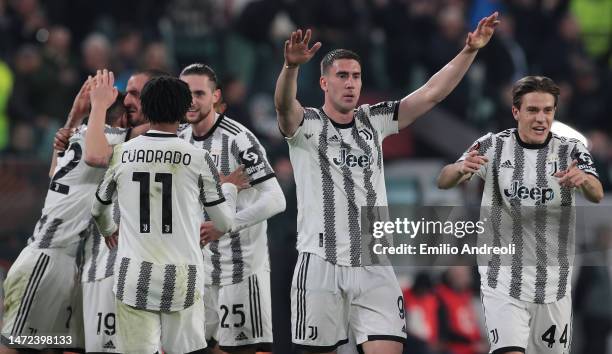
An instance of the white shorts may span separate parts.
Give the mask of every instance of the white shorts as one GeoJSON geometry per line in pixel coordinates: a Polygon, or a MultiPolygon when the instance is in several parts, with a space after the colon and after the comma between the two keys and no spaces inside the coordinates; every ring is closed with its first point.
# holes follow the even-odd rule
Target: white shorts
{"type": "Polygon", "coordinates": [[[63,253],[61,249],[39,249],[26,246],[10,269],[4,282],[4,310],[3,325],[1,333],[3,344],[10,336],[25,335],[70,337],[59,345],[56,341],[52,346],[40,345],[26,345],[26,347],[37,349],[49,347],[57,348],[82,349],[82,319],[80,313],[81,294],[77,285],[77,270],[76,259],[63,253]]]}
{"type": "Polygon", "coordinates": [[[122,351],[118,347],[118,343],[116,331],[116,299],[113,290],[113,276],[95,281],[82,283],[83,297],[83,309],[84,325],[85,347],[87,353],[119,353],[122,351]]]}
{"type": "Polygon", "coordinates": [[[252,275],[239,283],[222,286],[206,285],[204,295],[204,303],[206,311],[206,336],[208,340],[217,341],[221,349],[225,351],[241,350],[249,348],[258,351],[271,352],[273,339],[272,325],[270,277],[270,270],[264,269],[252,275]]]}
{"type": "Polygon", "coordinates": [[[572,333],[572,318],[571,298],[569,294],[556,302],[545,304],[540,304],[519,300],[485,286],[482,289],[482,298],[489,340],[491,347],[490,352],[496,354],[511,351],[527,352],[531,354],[570,354],[572,333]]]}
{"type": "Polygon", "coordinates": [[[404,343],[406,338],[406,326],[403,296],[392,267],[379,266],[353,267],[335,265],[314,254],[300,252],[294,273],[291,292],[292,334],[293,342],[298,348],[310,351],[333,351],[340,345],[347,343],[349,330],[354,334],[356,344],[360,345],[367,341],[386,340],[404,343]]]}
{"type": "Polygon", "coordinates": [[[120,347],[123,353],[138,354],[149,354],[157,352],[162,348],[164,353],[171,354],[182,354],[189,353],[206,348],[206,341],[204,331],[204,306],[202,301],[196,301],[195,304],[183,310],[170,312],[165,312],[142,310],[137,309],[117,300],[116,321],[117,335],[120,347]]]}

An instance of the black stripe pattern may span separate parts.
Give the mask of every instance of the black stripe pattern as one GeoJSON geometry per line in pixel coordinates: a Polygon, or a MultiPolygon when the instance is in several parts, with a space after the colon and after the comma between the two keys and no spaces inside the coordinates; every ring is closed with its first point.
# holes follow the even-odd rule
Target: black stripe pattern
{"type": "Polygon", "coordinates": [[[53,238],[55,235],[59,226],[63,223],[63,219],[56,218],[52,220],[47,228],[45,233],[41,239],[38,246],[43,249],[45,248],[49,248],[51,245],[53,238]]]}
{"type": "MultiPolygon", "coordinates": [[[[511,267],[511,279],[509,295],[519,300],[521,293],[521,287],[523,279],[523,253],[524,249],[523,238],[523,232],[521,206],[521,201],[517,198],[510,199],[510,213],[512,221],[512,241],[516,247],[516,253],[512,256],[511,267]]],[[[513,147],[514,167],[512,181],[518,181],[519,186],[524,184],[524,165],[525,167],[524,150],[520,145],[518,139],[515,138],[513,147]]]]}
{"type": "Polygon", "coordinates": [[[160,311],[165,312],[170,311],[175,290],[176,276],[176,266],[172,264],[165,265],[163,285],[160,306],[160,311]]]}
{"type": "MultiPolygon", "coordinates": [[[[500,189],[499,176],[502,152],[503,150],[504,142],[500,137],[496,137],[495,151],[493,159],[492,178],[493,176],[493,189],[491,205],[490,217],[493,234],[493,246],[497,247],[501,246],[501,235],[500,230],[502,214],[502,207],[503,201],[500,189]]],[[[487,282],[488,286],[495,289],[498,285],[501,262],[500,255],[495,253],[492,256],[489,262],[487,272],[487,282]]]]}
{"type": "Polygon", "coordinates": [[[42,252],[38,258],[29,279],[15,319],[11,333],[13,335],[21,335],[24,330],[24,327],[28,317],[33,302],[37,294],[37,290],[50,262],[50,257],[42,252]]]}
{"type": "Polygon", "coordinates": [[[335,206],[334,187],[331,172],[331,166],[327,156],[328,148],[328,133],[330,124],[328,119],[322,119],[323,123],[323,128],[319,137],[318,152],[323,194],[324,218],[324,232],[325,259],[333,264],[337,264],[336,234],[335,219],[335,206]]]}
{"type": "Polygon", "coordinates": [[[261,309],[261,302],[259,285],[257,275],[252,275],[254,276],[249,277],[249,298],[250,316],[252,332],[252,338],[256,338],[263,337],[263,327],[261,309]]]}
{"type": "MultiPolygon", "coordinates": [[[[535,230],[536,252],[536,267],[535,294],[534,303],[544,303],[546,294],[547,270],[546,230],[547,212],[547,207],[544,203],[536,202],[535,211],[535,230]]],[[[550,144],[547,144],[545,148],[539,149],[537,154],[536,169],[536,186],[543,189],[548,187],[546,172],[546,162],[550,144]]]]}
{"type": "MultiPolygon", "coordinates": [[[[568,256],[569,239],[570,233],[570,228],[573,224],[573,219],[574,217],[572,207],[574,202],[572,190],[566,187],[561,187],[561,210],[559,234],[558,249],[559,273],[559,280],[557,292],[557,300],[562,299],[566,294],[570,268],[570,264],[568,256]]],[[[561,171],[568,169],[568,154],[569,146],[564,144],[559,149],[559,167],[561,171]]]]}
{"type": "Polygon", "coordinates": [[[116,290],[116,296],[118,300],[122,301],[124,300],[124,296],[125,286],[130,259],[125,257],[121,258],[121,262],[118,276],[116,290]]]}
{"type": "Polygon", "coordinates": [[[296,305],[297,309],[295,328],[295,338],[299,340],[304,340],[306,337],[306,312],[307,308],[306,297],[306,289],[308,270],[308,266],[310,258],[310,253],[302,253],[300,266],[298,270],[297,282],[296,305]]]}
{"type": "Polygon", "coordinates": [[[241,242],[240,233],[230,233],[230,244],[232,264],[232,283],[234,284],[238,283],[242,281],[244,277],[244,263],[243,252],[241,242]]]}
{"type": "Polygon", "coordinates": [[[136,297],[135,308],[140,309],[146,309],[147,301],[151,279],[152,268],[153,264],[151,262],[143,261],[140,265],[140,269],[138,278],[137,282],[136,293],[136,297]]]}
{"type": "Polygon", "coordinates": [[[188,265],[187,293],[186,291],[184,308],[187,308],[193,305],[195,301],[195,293],[196,283],[197,269],[195,265],[188,265]]]}
{"type": "Polygon", "coordinates": [[[90,266],[88,270],[87,281],[92,282],[96,280],[97,262],[97,258],[99,254],[102,237],[97,227],[94,224],[91,228],[92,245],[91,252],[91,261],[90,266]]]}

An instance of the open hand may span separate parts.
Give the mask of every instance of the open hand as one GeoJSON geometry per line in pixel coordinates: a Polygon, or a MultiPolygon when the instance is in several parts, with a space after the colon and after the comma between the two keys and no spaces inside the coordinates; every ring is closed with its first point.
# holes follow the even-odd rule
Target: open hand
{"type": "Polygon", "coordinates": [[[92,104],[101,105],[104,109],[108,109],[115,101],[118,94],[117,90],[114,86],[114,73],[105,69],[103,70],[98,70],[96,76],[89,80],[90,82],[90,97],[92,104]]]}
{"type": "Polygon", "coordinates": [[[495,28],[499,23],[498,17],[500,13],[496,12],[491,15],[480,20],[477,27],[475,31],[468,33],[468,36],[466,40],[466,45],[472,49],[477,50],[483,47],[488,43],[492,36],[494,32],[495,28]]]}
{"type": "Polygon", "coordinates": [[[316,42],[310,49],[308,48],[312,33],[310,29],[307,30],[303,36],[301,28],[296,31],[292,32],[290,39],[285,41],[284,51],[285,61],[288,66],[295,66],[303,64],[309,61],[322,46],[321,42],[316,42]]]}

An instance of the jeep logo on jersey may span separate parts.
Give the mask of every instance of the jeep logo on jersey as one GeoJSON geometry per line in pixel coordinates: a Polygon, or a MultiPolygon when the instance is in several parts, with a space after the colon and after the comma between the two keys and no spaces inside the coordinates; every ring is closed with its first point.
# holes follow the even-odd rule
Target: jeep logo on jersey
{"type": "Polygon", "coordinates": [[[511,199],[527,199],[529,198],[536,201],[536,204],[545,204],[546,202],[554,199],[554,190],[551,188],[546,188],[534,187],[530,189],[526,186],[520,185],[518,181],[513,181],[511,187],[504,189],[505,196],[511,199]]]}
{"type": "Polygon", "coordinates": [[[250,167],[255,165],[260,162],[259,161],[259,157],[258,153],[255,148],[256,147],[250,146],[247,150],[240,152],[240,157],[245,167],[250,167]]]}
{"type": "Polygon", "coordinates": [[[364,168],[369,167],[372,161],[371,157],[365,154],[359,156],[349,153],[346,149],[342,148],[340,151],[340,156],[332,159],[335,165],[339,167],[346,165],[349,167],[354,167],[358,166],[364,168]]]}

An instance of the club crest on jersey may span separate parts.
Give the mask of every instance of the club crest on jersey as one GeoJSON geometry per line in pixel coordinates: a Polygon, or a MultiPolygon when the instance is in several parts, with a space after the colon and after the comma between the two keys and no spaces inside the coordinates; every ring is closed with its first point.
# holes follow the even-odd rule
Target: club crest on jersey
{"type": "Polygon", "coordinates": [[[553,161],[549,161],[546,163],[547,167],[547,174],[551,176],[558,172],[558,161],[556,160],[551,160],[553,161]]]}
{"type": "Polygon", "coordinates": [[[368,155],[364,154],[358,156],[348,152],[348,149],[342,148],[340,150],[340,154],[338,157],[334,157],[332,160],[336,166],[341,167],[345,165],[349,167],[356,167],[356,166],[360,167],[365,168],[369,167],[372,162],[372,158],[368,155]]]}
{"type": "Polygon", "coordinates": [[[214,163],[218,168],[219,164],[220,159],[219,154],[213,154],[211,153],[210,155],[213,160],[214,163]]]}
{"type": "Polygon", "coordinates": [[[520,200],[530,199],[535,200],[537,205],[541,205],[545,203],[554,199],[555,194],[553,188],[547,188],[535,187],[529,188],[525,186],[520,184],[519,181],[513,181],[510,188],[504,189],[504,195],[510,199],[522,199],[520,200]]]}
{"type": "Polygon", "coordinates": [[[374,137],[371,131],[367,129],[363,128],[365,129],[360,129],[358,132],[361,137],[365,140],[368,141],[373,140],[373,136],[374,137]]]}

